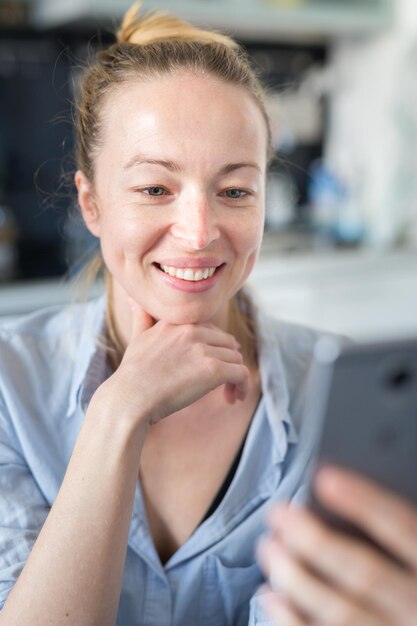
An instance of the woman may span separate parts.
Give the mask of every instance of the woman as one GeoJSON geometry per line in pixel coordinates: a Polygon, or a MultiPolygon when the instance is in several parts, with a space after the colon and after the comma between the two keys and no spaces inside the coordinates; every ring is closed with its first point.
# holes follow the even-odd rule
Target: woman
{"type": "Polygon", "coordinates": [[[2,509],[2,541],[0,561],[0,626],[60,624],[85,626],[266,624],[257,590],[263,578],[255,557],[255,544],[262,530],[266,507],[272,501],[297,500],[306,471],[307,455],[297,446],[305,382],[317,333],[274,321],[257,310],[243,286],[255,263],[263,232],[265,178],[270,151],[270,133],[260,85],[235,43],[226,37],[206,32],[159,13],[139,20],[136,5],[127,13],[114,46],[98,54],[97,62],[85,72],[79,95],[76,121],[78,169],[75,178],[80,208],[87,228],[99,239],[107,279],[105,296],[88,304],[44,311],[3,326],[1,349],[0,441],[2,509]]]}

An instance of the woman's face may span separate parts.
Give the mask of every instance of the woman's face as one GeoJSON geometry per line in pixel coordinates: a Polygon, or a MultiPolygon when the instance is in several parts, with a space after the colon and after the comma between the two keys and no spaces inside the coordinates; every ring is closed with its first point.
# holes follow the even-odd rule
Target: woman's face
{"type": "Polygon", "coordinates": [[[263,233],[267,138],[265,122],[258,107],[249,94],[241,88],[223,83],[209,76],[183,72],[143,82],[125,84],[107,100],[103,112],[103,140],[95,161],[94,200],[87,180],[78,172],[76,178],[83,215],[90,231],[99,238],[105,263],[113,278],[116,311],[128,306],[129,296],[154,318],[180,324],[213,321],[224,316],[229,301],[243,284],[254,266],[263,233]]]}

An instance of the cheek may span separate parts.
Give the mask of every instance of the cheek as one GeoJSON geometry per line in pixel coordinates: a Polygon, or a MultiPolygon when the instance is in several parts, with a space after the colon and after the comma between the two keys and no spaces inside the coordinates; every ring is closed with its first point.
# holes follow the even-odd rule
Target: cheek
{"type": "Polygon", "coordinates": [[[100,241],[101,250],[104,262],[110,273],[116,276],[121,276],[120,272],[124,270],[130,259],[137,259],[140,252],[140,245],[138,245],[138,237],[136,232],[132,229],[125,229],[119,224],[115,224],[110,227],[102,229],[100,241]]]}
{"type": "Polygon", "coordinates": [[[233,238],[235,250],[237,254],[237,264],[234,271],[239,286],[244,283],[249,276],[256,262],[262,240],[263,230],[263,218],[255,219],[242,221],[235,226],[233,238]]]}
{"type": "Polygon", "coordinates": [[[147,245],[151,245],[150,241],[151,235],[146,225],[137,219],[127,218],[121,214],[116,212],[112,212],[112,216],[103,220],[101,232],[101,242],[102,250],[109,256],[120,258],[118,259],[137,257],[146,251],[147,245]]]}
{"type": "Polygon", "coordinates": [[[244,257],[250,258],[257,254],[261,244],[262,240],[264,226],[262,217],[241,221],[235,224],[233,231],[234,233],[233,237],[235,242],[235,246],[238,253],[244,257]]]}

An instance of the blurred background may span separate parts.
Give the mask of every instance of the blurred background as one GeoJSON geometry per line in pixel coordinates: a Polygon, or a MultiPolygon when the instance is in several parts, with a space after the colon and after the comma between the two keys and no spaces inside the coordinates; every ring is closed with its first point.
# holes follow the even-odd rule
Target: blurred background
{"type": "MultiPolygon", "coordinates": [[[[144,0],[144,9],[164,8],[199,25],[230,33],[246,47],[268,90],[268,107],[273,122],[276,159],[269,175],[265,235],[259,262],[251,282],[261,301],[276,316],[346,334],[360,340],[417,334],[417,1],[404,0],[144,0]]],[[[131,0],[0,0],[0,316],[7,316],[66,301],[69,291],[67,278],[73,276],[96,245],[78,219],[71,180],[74,172],[71,104],[83,61],[93,50],[114,40],[112,33],[131,0]]]]}

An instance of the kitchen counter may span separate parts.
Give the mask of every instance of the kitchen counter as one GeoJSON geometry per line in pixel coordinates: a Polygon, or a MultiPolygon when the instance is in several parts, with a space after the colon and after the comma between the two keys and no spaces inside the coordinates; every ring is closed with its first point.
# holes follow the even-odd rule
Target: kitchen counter
{"type": "Polygon", "coordinates": [[[251,282],[258,294],[261,302],[272,313],[278,317],[336,332],[344,333],[358,340],[365,340],[412,335],[417,336],[417,250],[382,252],[361,250],[357,251],[332,252],[284,257],[264,255],[252,276],[251,282]]]}
{"type": "MultiPolygon", "coordinates": [[[[278,253],[266,240],[256,267],[249,281],[261,302],[272,315],[300,323],[346,334],[358,340],[417,335],[417,250],[408,250],[381,252],[367,250],[345,251],[326,251],[302,253],[278,253]]],[[[67,302],[76,296],[65,281],[40,281],[0,287],[0,317],[32,311],[40,307],[67,302]]],[[[95,286],[91,294],[96,294],[99,287],[95,286]]]]}

